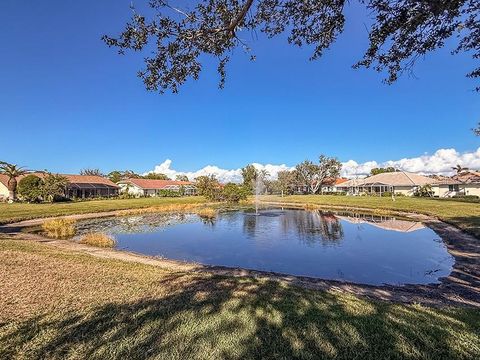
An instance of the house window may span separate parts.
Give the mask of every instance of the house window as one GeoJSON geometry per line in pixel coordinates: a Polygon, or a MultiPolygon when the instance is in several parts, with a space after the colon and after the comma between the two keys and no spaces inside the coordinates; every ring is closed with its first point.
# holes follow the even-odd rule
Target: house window
{"type": "Polygon", "coordinates": [[[459,190],[459,185],[457,184],[453,185],[449,185],[449,191],[454,192],[452,191],[458,192],[459,190]]]}

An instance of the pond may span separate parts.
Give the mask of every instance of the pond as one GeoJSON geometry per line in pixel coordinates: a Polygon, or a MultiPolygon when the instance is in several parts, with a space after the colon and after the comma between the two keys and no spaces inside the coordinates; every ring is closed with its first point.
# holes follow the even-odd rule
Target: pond
{"type": "Polygon", "coordinates": [[[78,223],[78,237],[89,232],[103,232],[111,235],[118,241],[115,248],[153,256],[198,263],[250,269],[375,285],[431,284],[438,283],[440,278],[450,275],[455,260],[448,252],[441,238],[432,230],[421,223],[395,218],[352,213],[338,213],[292,209],[265,209],[257,213],[246,210],[220,212],[215,219],[207,220],[193,214],[151,214],[88,220],[78,223]]]}

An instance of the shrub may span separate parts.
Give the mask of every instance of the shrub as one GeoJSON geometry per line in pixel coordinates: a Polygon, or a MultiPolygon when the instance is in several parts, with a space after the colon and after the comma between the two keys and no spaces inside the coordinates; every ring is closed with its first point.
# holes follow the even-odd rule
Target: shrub
{"type": "Polygon", "coordinates": [[[43,180],[42,191],[42,196],[44,201],[48,201],[52,202],[61,201],[65,198],[65,189],[68,184],[68,179],[62,175],[56,174],[47,173],[43,180]]]}
{"type": "Polygon", "coordinates": [[[80,243],[92,246],[104,248],[110,248],[114,247],[116,243],[115,239],[105,234],[101,233],[88,233],[81,238],[80,243]]]}
{"type": "Polygon", "coordinates": [[[415,196],[422,197],[432,197],[434,193],[432,189],[432,186],[428,184],[427,184],[417,188],[414,194],[415,196]]]}
{"type": "Polygon", "coordinates": [[[455,195],[451,198],[457,198],[461,199],[470,200],[470,199],[473,200],[479,199],[479,196],[475,195],[455,195]]]}
{"type": "Polygon", "coordinates": [[[181,195],[181,193],[177,191],[169,190],[160,190],[157,192],[157,196],[162,197],[180,197],[181,195]]]}
{"type": "Polygon", "coordinates": [[[218,201],[221,196],[222,188],[219,182],[213,174],[208,176],[200,176],[195,179],[198,194],[205,197],[211,201],[218,201]]]}
{"type": "Polygon", "coordinates": [[[246,200],[249,193],[249,191],[246,187],[237,185],[238,184],[231,183],[227,183],[222,190],[221,195],[221,199],[224,201],[233,203],[237,203],[242,200],[246,200]]]}
{"type": "Polygon", "coordinates": [[[75,228],[76,221],[72,219],[60,218],[57,219],[47,220],[41,225],[47,237],[59,239],[62,238],[66,238],[74,236],[76,232],[76,226],[75,228]]]}
{"type": "Polygon", "coordinates": [[[19,181],[17,188],[18,193],[22,200],[29,202],[35,202],[39,201],[42,193],[42,186],[43,182],[41,178],[35,175],[31,174],[24,177],[19,181]]]}

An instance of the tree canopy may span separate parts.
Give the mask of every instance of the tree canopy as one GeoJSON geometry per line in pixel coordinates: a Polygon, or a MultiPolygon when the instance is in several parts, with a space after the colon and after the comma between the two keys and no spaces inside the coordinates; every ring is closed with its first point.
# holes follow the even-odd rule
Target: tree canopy
{"type": "Polygon", "coordinates": [[[327,178],[330,179],[336,179],[339,177],[342,165],[337,159],[325,156],[326,155],[320,155],[318,165],[308,160],[306,160],[296,166],[296,173],[301,183],[308,188],[309,192],[313,194],[317,193],[321,186],[327,178]]]}
{"type": "Polygon", "coordinates": [[[142,176],[142,178],[146,179],[157,180],[171,180],[167,175],[159,173],[155,173],[151,172],[146,175],[142,176]]]}
{"type": "MultiPolygon", "coordinates": [[[[142,15],[132,5],[133,16],[118,36],[102,36],[107,46],[116,47],[121,55],[130,50],[134,51],[151,50],[151,54],[145,58],[145,67],[137,73],[148,90],[163,92],[170,90],[175,93],[188,78],[198,79],[206,55],[213,56],[217,61],[217,70],[219,74],[219,86],[223,88],[226,77],[226,67],[235,49],[242,48],[254,61],[255,57],[246,40],[247,35],[263,33],[268,39],[286,33],[288,43],[297,46],[312,46],[311,60],[319,59],[343,31],[346,20],[345,9],[348,0],[197,0],[190,2],[190,8],[180,8],[165,0],[149,0],[147,9],[142,15]]],[[[386,75],[385,82],[391,85],[402,73],[411,71],[417,59],[443,46],[448,39],[456,37],[457,41],[452,50],[453,54],[470,53],[474,59],[480,59],[480,0],[356,0],[366,7],[372,19],[367,25],[369,45],[360,59],[353,67],[371,68],[386,75]]],[[[466,76],[476,79],[480,77],[480,67],[475,67],[466,76]]]]}
{"type": "Polygon", "coordinates": [[[387,167],[385,168],[375,168],[371,169],[370,174],[371,176],[376,175],[383,173],[395,172],[399,171],[399,170],[393,167],[387,167]]]}
{"type": "Polygon", "coordinates": [[[178,181],[183,181],[188,182],[189,180],[188,176],[186,175],[176,175],[175,180],[178,181]]]}
{"type": "Polygon", "coordinates": [[[87,169],[83,169],[80,171],[80,175],[93,176],[97,176],[104,177],[104,175],[101,171],[100,169],[96,168],[85,168],[87,169]]]}

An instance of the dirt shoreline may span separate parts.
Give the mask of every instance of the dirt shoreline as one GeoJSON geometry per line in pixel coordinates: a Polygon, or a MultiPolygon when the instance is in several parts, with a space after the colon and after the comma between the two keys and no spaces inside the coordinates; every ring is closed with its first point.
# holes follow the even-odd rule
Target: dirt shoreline
{"type": "MultiPolygon", "coordinates": [[[[134,253],[111,249],[100,249],[66,240],[56,240],[48,239],[36,234],[24,232],[26,228],[40,225],[46,218],[28,220],[0,226],[0,234],[9,239],[27,240],[41,242],[60,249],[84,253],[101,258],[115,259],[124,261],[135,262],[156,266],[174,271],[193,272],[201,272],[218,275],[229,276],[242,276],[263,278],[285,282],[294,285],[312,289],[331,291],[342,291],[372,299],[403,303],[417,303],[428,306],[443,306],[448,305],[476,307],[480,309],[480,241],[474,237],[447,223],[426,215],[393,211],[389,213],[422,222],[436,232],[443,240],[449,252],[455,259],[455,264],[450,275],[441,279],[441,284],[427,285],[414,285],[394,286],[390,285],[376,286],[359,284],[337,281],[252,270],[205,265],[151,257],[134,253]]],[[[67,218],[79,220],[85,219],[109,217],[125,214],[125,210],[64,216],[67,218]]],[[[314,206],[315,208],[329,210],[356,211],[374,212],[374,209],[334,206],[314,206]]],[[[285,203],[261,203],[265,205],[299,207],[299,204],[285,203]]]]}

